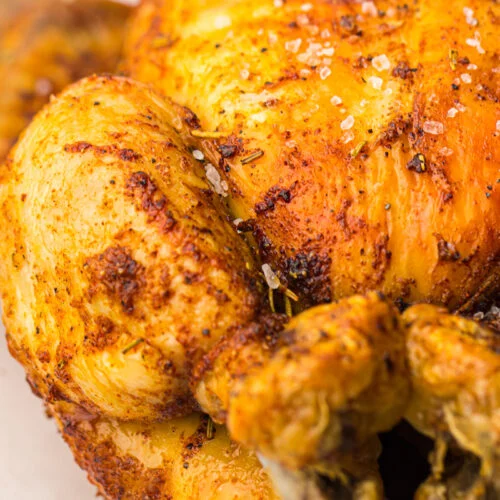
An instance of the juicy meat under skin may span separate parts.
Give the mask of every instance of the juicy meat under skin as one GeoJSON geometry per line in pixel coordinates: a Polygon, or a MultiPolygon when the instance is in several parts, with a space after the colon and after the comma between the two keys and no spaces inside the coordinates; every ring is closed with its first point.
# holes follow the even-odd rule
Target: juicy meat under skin
{"type": "Polygon", "coordinates": [[[123,78],[91,77],[70,87],[35,118],[0,173],[0,219],[3,227],[10,227],[0,245],[0,282],[9,346],[14,356],[24,365],[33,388],[48,401],[67,400],[80,404],[91,413],[127,420],[137,419],[153,421],[189,413],[197,406],[188,387],[188,376],[193,366],[224,335],[230,334],[233,328],[253,319],[260,307],[260,285],[251,253],[225,216],[219,200],[211,190],[202,165],[195,160],[181,138],[185,110],[160,97],[145,86],[123,78]]]}
{"type": "Polygon", "coordinates": [[[374,14],[355,1],[289,1],[274,5],[271,0],[193,0],[146,0],[139,10],[127,42],[128,68],[133,77],[146,81],[197,113],[204,131],[219,131],[228,138],[201,141],[232,190],[231,208],[237,218],[254,219],[253,228],[262,256],[306,303],[318,303],[380,288],[390,298],[409,302],[429,302],[455,308],[467,301],[498,268],[500,253],[500,186],[497,182],[500,148],[497,126],[500,92],[498,2],[475,0],[420,0],[415,2],[377,1],[374,14]],[[465,18],[464,7],[472,8],[477,25],[465,18]],[[241,161],[257,152],[264,153],[248,163],[241,161]],[[225,145],[238,147],[228,158],[225,145]]]}
{"type": "Polygon", "coordinates": [[[81,78],[96,73],[114,72],[121,56],[122,46],[130,8],[105,0],[81,0],[72,3],[61,0],[3,0],[0,9],[0,110],[0,161],[2,161],[21,132],[52,95],[59,93],[63,88],[81,78]]]}

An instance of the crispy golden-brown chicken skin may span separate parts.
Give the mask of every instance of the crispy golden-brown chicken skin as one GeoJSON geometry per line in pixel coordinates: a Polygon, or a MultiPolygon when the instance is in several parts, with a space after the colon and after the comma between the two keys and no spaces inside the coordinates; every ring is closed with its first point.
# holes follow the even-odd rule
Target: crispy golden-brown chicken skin
{"type": "Polygon", "coordinates": [[[91,415],[72,404],[60,402],[51,407],[64,438],[71,448],[79,465],[88,472],[90,480],[94,483],[105,498],[127,500],[145,499],[208,500],[273,500],[278,498],[274,491],[267,474],[259,463],[255,455],[230,440],[224,426],[211,426],[207,418],[198,414],[154,424],[126,423],[91,415]]]}
{"type": "Polygon", "coordinates": [[[413,390],[411,401],[406,416],[413,426],[423,433],[474,454],[482,460],[481,475],[494,484],[500,495],[500,336],[470,320],[448,314],[445,310],[429,305],[418,305],[409,309],[402,315],[407,331],[407,347],[413,390]]]}
{"type": "Polygon", "coordinates": [[[226,220],[218,198],[207,179],[207,173],[183,143],[180,131],[191,113],[163,99],[143,85],[121,78],[91,77],[69,88],[36,117],[11,155],[0,177],[0,216],[3,227],[10,227],[0,246],[0,279],[6,328],[11,352],[26,367],[31,384],[47,400],[69,399],[96,414],[126,419],[155,420],[188,413],[197,406],[187,386],[190,369],[223,335],[230,334],[233,328],[254,318],[259,306],[259,283],[252,268],[253,258],[232,224],[226,220]]]}
{"type": "Polygon", "coordinates": [[[440,0],[356,2],[352,0],[339,1],[205,0],[144,0],[128,41],[128,65],[133,77],[151,83],[178,102],[190,107],[201,119],[202,132],[218,131],[222,138],[205,141],[211,159],[230,186],[234,216],[252,221],[241,226],[254,233],[262,258],[280,272],[282,281],[310,302],[321,302],[378,288],[394,299],[431,302],[456,307],[471,297],[498,268],[500,251],[499,116],[500,81],[499,60],[500,33],[498,29],[499,3],[479,0],[440,0]]]}
{"type": "Polygon", "coordinates": [[[71,2],[60,0],[3,0],[0,10],[0,161],[4,159],[9,149],[37,111],[49,100],[50,95],[59,92],[67,85],[89,74],[115,71],[120,57],[129,8],[106,0],[82,0],[71,2]]]}

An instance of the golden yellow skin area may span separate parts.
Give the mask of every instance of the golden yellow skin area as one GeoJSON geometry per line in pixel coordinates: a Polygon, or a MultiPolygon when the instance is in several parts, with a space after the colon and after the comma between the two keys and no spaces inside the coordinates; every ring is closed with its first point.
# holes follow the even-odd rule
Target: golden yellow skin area
{"type": "Polygon", "coordinates": [[[500,491],[500,355],[500,337],[472,321],[456,316],[449,315],[445,310],[426,305],[419,305],[409,309],[402,315],[407,331],[407,346],[413,391],[406,417],[416,429],[432,437],[448,440],[450,436],[462,448],[482,458],[482,471],[485,476],[496,481],[496,486],[500,491]]]}
{"type": "Polygon", "coordinates": [[[134,500],[140,498],[148,498],[188,500],[273,500],[278,498],[274,492],[267,475],[260,465],[255,455],[230,440],[224,426],[214,426],[212,439],[207,439],[207,418],[197,414],[156,424],[123,423],[101,417],[92,416],[83,412],[75,406],[67,403],[57,403],[51,407],[64,438],[71,448],[79,465],[89,472],[89,477],[105,498],[119,498],[123,500],[134,500]]]}
{"type": "Polygon", "coordinates": [[[497,268],[500,246],[500,195],[497,181],[500,145],[497,128],[500,79],[498,60],[500,6],[497,2],[428,0],[413,2],[379,1],[374,13],[357,2],[242,0],[145,0],[135,19],[127,42],[128,68],[133,77],[150,83],[199,115],[203,131],[221,131],[227,138],[201,141],[215,166],[224,155],[221,171],[231,188],[231,207],[236,217],[256,220],[253,229],[264,260],[281,272],[281,280],[310,302],[317,303],[379,288],[391,298],[458,306],[470,297],[497,268]],[[465,5],[473,10],[473,22],[462,13],[465,5]],[[243,161],[255,152],[264,154],[248,163],[243,161]]]}
{"type": "Polygon", "coordinates": [[[37,111],[49,100],[50,95],[60,92],[64,87],[80,78],[94,73],[111,72],[115,71],[120,57],[129,9],[124,6],[104,0],[81,0],[72,4],[61,0],[4,0],[0,9],[0,160],[4,159],[9,149],[37,111]]]}
{"type": "Polygon", "coordinates": [[[48,401],[68,398],[96,414],[125,419],[155,420],[188,413],[196,406],[188,386],[188,377],[194,365],[223,335],[230,334],[233,328],[254,318],[262,291],[252,269],[252,256],[232,224],[226,220],[218,198],[211,190],[204,169],[182,142],[183,119],[192,117],[187,111],[164,100],[144,86],[122,78],[92,77],[70,87],[35,118],[3,169],[0,186],[0,216],[2,227],[9,227],[0,245],[0,274],[5,323],[11,352],[26,367],[31,384],[48,401]]]}

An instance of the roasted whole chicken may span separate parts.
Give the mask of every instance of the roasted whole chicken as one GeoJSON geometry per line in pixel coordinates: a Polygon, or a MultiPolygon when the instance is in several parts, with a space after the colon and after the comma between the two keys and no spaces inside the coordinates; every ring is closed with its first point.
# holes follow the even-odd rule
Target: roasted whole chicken
{"type": "MultiPolygon", "coordinates": [[[[432,499],[500,499],[500,338],[499,334],[500,256],[500,4],[494,1],[341,2],[280,0],[168,0],[143,0],[125,34],[124,76],[90,76],[67,87],[36,115],[0,169],[0,221],[6,229],[0,245],[0,283],[8,344],[13,356],[25,367],[29,384],[55,418],[76,459],[107,499],[325,498],[366,500],[407,498],[432,499]],[[411,493],[392,494],[390,475],[379,473],[379,455],[387,453],[378,437],[407,420],[421,438],[432,443],[427,476],[411,493]]],[[[82,27],[92,40],[101,35],[82,27]]]]}

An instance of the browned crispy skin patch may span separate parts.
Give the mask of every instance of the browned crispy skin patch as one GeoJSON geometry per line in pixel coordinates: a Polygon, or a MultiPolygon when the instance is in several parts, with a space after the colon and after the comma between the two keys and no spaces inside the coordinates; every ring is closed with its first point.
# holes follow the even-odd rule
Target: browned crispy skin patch
{"type": "Polygon", "coordinates": [[[85,262],[84,267],[88,270],[90,283],[89,294],[91,298],[97,293],[99,289],[102,289],[114,299],[118,300],[125,313],[132,314],[134,311],[134,300],[137,294],[140,293],[141,287],[145,286],[144,273],[144,266],[138,263],[131,257],[129,249],[119,246],[107,248],[104,253],[98,255],[90,258],[85,262]]]}
{"type": "Polygon", "coordinates": [[[254,454],[246,450],[229,440],[226,429],[220,426],[214,427],[211,439],[207,437],[208,418],[197,413],[184,418],[157,424],[125,424],[91,415],[75,405],[59,403],[48,408],[56,420],[65,440],[72,450],[80,467],[87,472],[90,481],[98,487],[101,494],[107,499],[134,500],[138,499],[171,500],[183,499],[204,500],[224,494],[232,498],[251,498],[257,500],[273,500],[277,499],[269,479],[254,454]]]}
{"type": "Polygon", "coordinates": [[[126,186],[128,195],[135,198],[139,207],[147,214],[150,221],[155,223],[163,233],[168,233],[175,226],[176,221],[168,207],[168,201],[166,197],[158,188],[152,179],[144,172],[135,172],[128,180],[126,186]]]}
{"type": "Polygon", "coordinates": [[[95,152],[93,153],[101,156],[116,155],[120,160],[134,162],[140,160],[141,156],[129,148],[119,148],[115,145],[96,146],[84,141],[80,141],[72,144],[68,144],[64,146],[64,151],[70,153],[83,153],[89,151],[95,152]]]}

